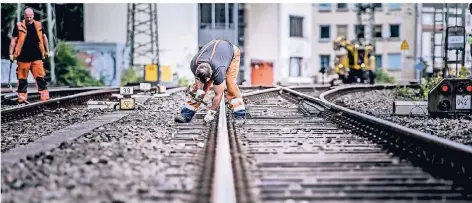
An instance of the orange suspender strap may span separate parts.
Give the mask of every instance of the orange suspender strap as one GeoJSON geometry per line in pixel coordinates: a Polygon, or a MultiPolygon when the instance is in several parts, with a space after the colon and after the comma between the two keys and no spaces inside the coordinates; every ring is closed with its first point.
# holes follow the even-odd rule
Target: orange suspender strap
{"type": "MultiPolygon", "coordinates": [[[[208,43],[204,48],[202,48],[201,52],[197,57],[195,61],[195,64],[196,66],[199,58],[203,53],[211,44],[212,43],[208,43]]],[[[213,41],[215,41],[214,39],[213,41]]]]}
{"type": "Polygon", "coordinates": [[[214,46],[212,52],[210,59],[210,61],[211,61],[215,53],[215,48],[216,50],[217,44],[222,40],[217,40],[217,41],[214,46]]]}

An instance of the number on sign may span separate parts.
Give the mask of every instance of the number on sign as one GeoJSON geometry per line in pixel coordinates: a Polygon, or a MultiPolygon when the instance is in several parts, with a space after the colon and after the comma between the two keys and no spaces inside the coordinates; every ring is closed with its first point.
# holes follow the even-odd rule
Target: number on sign
{"type": "Polygon", "coordinates": [[[149,83],[140,83],[140,90],[143,91],[150,91],[151,87],[151,84],[149,83]]]}
{"type": "Polygon", "coordinates": [[[471,95],[466,95],[464,96],[460,95],[456,95],[456,109],[471,109],[471,95]]]}
{"type": "Polygon", "coordinates": [[[120,94],[125,95],[132,95],[133,93],[133,87],[121,87],[120,90],[120,94]]]}

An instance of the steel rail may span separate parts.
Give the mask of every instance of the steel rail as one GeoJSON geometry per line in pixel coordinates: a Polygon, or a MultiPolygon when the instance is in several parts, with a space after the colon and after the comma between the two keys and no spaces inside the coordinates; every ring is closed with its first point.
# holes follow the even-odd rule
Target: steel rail
{"type": "MultiPolygon", "coordinates": [[[[65,88],[61,88],[48,90],[49,92],[50,97],[60,96],[64,94],[73,94],[81,92],[90,91],[109,88],[107,87],[91,87],[75,88],[71,88],[63,87],[65,88]]],[[[2,100],[5,99],[13,99],[17,98],[18,94],[17,96],[16,92],[8,92],[6,93],[2,93],[2,100]]],[[[39,97],[40,95],[38,91],[36,90],[28,92],[28,98],[35,97],[39,97]]]]}
{"type": "MultiPolygon", "coordinates": [[[[378,125],[396,132],[403,136],[407,136],[421,140],[429,144],[431,144],[444,149],[451,150],[459,155],[470,158],[469,160],[472,160],[472,147],[443,138],[426,133],[413,129],[405,127],[401,125],[378,118],[343,107],[330,102],[327,98],[331,98],[336,95],[345,94],[346,90],[367,90],[370,88],[367,86],[356,87],[342,87],[324,92],[320,96],[320,100],[324,105],[342,112],[354,117],[370,122],[375,125],[378,125]]],[[[308,99],[317,99],[315,98],[308,98],[312,96],[297,93],[301,96],[308,99]]],[[[382,87],[388,88],[392,88],[392,86],[385,85],[382,87]]],[[[374,86],[375,89],[379,88],[379,86],[374,86]]],[[[288,91],[294,91],[292,90],[285,90],[288,91]]]]}
{"type": "Polygon", "coordinates": [[[230,145],[228,133],[227,118],[226,119],[225,103],[224,99],[221,99],[218,116],[219,116],[218,121],[216,148],[214,167],[215,169],[213,177],[212,194],[212,201],[215,202],[236,203],[236,193],[235,189],[232,162],[232,157],[230,151],[230,145]]]}
{"type": "MultiPolygon", "coordinates": [[[[1,121],[6,122],[15,119],[27,117],[41,112],[45,109],[60,107],[66,107],[71,105],[85,102],[90,99],[102,99],[110,96],[113,94],[118,94],[121,89],[113,87],[114,88],[103,88],[96,90],[88,91],[62,97],[50,99],[51,100],[35,102],[25,105],[18,106],[2,110],[1,113],[1,121]]],[[[184,88],[174,88],[167,91],[170,93],[174,90],[177,92],[182,90],[184,88]]],[[[136,92],[141,92],[138,86],[132,86],[135,93],[136,92]]],[[[156,90],[156,86],[150,89],[152,91],[156,90]]]]}
{"type": "MultiPolygon", "coordinates": [[[[361,86],[341,87],[327,91],[320,95],[320,101],[334,111],[339,112],[352,121],[349,125],[355,124],[361,126],[359,130],[366,131],[370,133],[381,134],[378,138],[372,138],[387,145],[392,149],[398,151],[405,156],[411,157],[420,164],[428,166],[432,173],[452,179],[468,187],[472,187],[472,157],[472,147],[443,138],[413,129],[405,127],[401,125],[359,112],[331,103],[330,100],[337,96],[346,94],[346,92],[365,91],[376,89],[381,89],[383,86],[361,86]]],[[[389,89],[394,88],[394,86],[384,85],[383,88],[389,89]]],[[[307,98],[314,100],[316,98],[311,98],[307,95],[301,96],[307,98]]]]}
{"type": "Polygon", "coordinates": [[[412,161],[415,161],[427,168],[432,170],[431,172],[454,180],[467,185],[472,185],[472,162],[467,160],[472,160],[472,147],[443,138],[413,129],[405,127],[401,125],[359,112],[334,104],[328,98],[333,98],[337,95],[344,95],[349,92],[354,92],[387,89],[392,89],[396,87],[407,87],[414,88],[419,87],[416,85],[352,85],[348,86],[344,86],[329,90],[321,94],[319,99],[286,87],[279,87],[247,93],[243,97],[246,101],[261,98],[267,94],[289,94],[294,98],[290,100],[306,100],[316,103],[332,112],[339,113],[348,121],[342,121],[343,126],[346,122],[348,126],[357,126],[356,129],[359,133],[372,135],[380,144],[394,149],[403,156],[407,154],[412,161]]]}

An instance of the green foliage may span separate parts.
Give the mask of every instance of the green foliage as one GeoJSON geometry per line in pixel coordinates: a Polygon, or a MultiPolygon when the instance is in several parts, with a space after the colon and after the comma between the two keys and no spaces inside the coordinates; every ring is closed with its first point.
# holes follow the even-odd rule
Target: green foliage
{"type": "Polygon", "coordinates": [[[123,86],[127,84],[128,83],[134,83],[138,82],[142,80],[142,77],[139,77],[135,68],[131,67],[127,69],[126,70],[126,71],[122,73],[121,78],[121,85],[123,86]]]}
{"type": "Polygon", "coordinates": [[[189,80],[187,78],[183,77],[184,78],[179,78],[178,82],[178,86],[183,87],[188,86],[189,84],[189,80]]]}
{"type": "Polygon", "coordinates": [[[396,97],[402,97],[411,98],[415,95],[413,89],[409,88],[401,87],[396,87],[393,92],[396,97]]]}
{"type": "Polygon", "coordinates": [[[102,82],[92,77],[89,70],[81,64],[81,60],[71,46],[63,42],[59,42],[56,47],[55,67],[58,85],[73,86],[102,86],[103,84],[102,82]]]}
{"type": "Polygon", "coordinates": [[[470,73],[469,69],[468,69],[464,66],[462,66],[459,71],[459,76],[457,77],[462,78],[467,78],[469,77],[471,73],[470,73]]]}
{"type": "Polygon", "coordinates": [[[11,39],[11,35],[13,30],[13,27],[15,24],[17,12],[17,4],[15,3],[2,3],[1,6],[1,54],[1,58],[9,58],[9,47],[11,39]]]}
{"type": "Polygon", "coordinates": [[[441,78],[436,77],[432,77],[427,79],[423,78],[421,80],[420,93],[423,97],[425,100],[426,98],[427,100],[429,91],[441,81],[441,78]]]}
{"type": "Polygon", "coordinates": [[[387,75],[389,74],[387,73],[382,69],[377,69],[376,72],[376,83],[395,83],[395,78],[391,76],[387,75]]]}

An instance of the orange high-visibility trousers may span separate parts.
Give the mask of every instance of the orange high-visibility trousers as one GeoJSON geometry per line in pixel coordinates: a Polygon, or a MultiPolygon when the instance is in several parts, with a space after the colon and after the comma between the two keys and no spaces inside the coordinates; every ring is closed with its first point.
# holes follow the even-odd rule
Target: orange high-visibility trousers
{"type": "Polygon", "coordinates": [[[16,71],[18,80],[18,95],[19,93],[18,101],[23,102],[27,97],[27,78],[30,71],[31,71],[33,76],[35,80],[36,87],[40,95],[40,101],[44,101],[49,99],[49,93],[47,89],[46,82],[44,78],[45,74],[44,68],[42,60],[36,60],[31,62],[23,62],[19,61],[17,62],[18,66],[16,71]]]}

